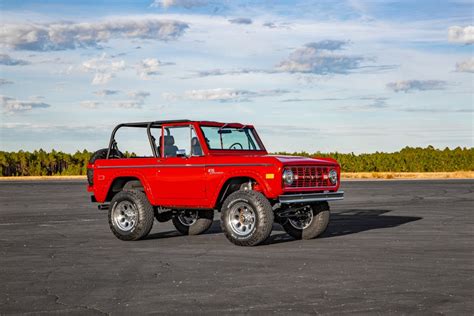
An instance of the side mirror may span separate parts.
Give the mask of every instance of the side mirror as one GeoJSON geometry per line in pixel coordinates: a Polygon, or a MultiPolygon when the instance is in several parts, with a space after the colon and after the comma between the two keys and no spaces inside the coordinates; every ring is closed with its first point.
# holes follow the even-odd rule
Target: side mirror
{"type": "Polygon", "coordinates": [[[176,155],[178,157],[186,157],[186,150],[184,149],[178,149],[176,155]]]}

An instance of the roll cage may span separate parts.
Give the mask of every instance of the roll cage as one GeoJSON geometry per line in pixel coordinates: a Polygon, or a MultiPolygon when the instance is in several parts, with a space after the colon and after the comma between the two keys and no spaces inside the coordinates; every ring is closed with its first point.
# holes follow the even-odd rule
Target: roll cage
{"type": "MultiPolygon", "coordinates": [[[[122,123],[117,125],[113,130],[110,137],[106,159],[110,159],[112,151],[114,150],[118,151],[117,143],[115,137],[118,130],[123,127],[140,128],[146,128],[148,140],[152,150],[153,156],[157,158],[161,157],[161,153],[159,153],[156,144],[156,138],[151,134],[151,128],[162,129],[162,136],[166,130],[169,136],[169,130],[167,130],[165,126],[171,124],[177,124],[177,126],[191,125],[199,127],[199,132],[202,134],[201,126],[210,126],[219,127],[222,129],[227,127],[248,128],[253,128],[253,125],[245,125],[238,123],[224,123],[208,121],[194,121],[183,119],[185,120],[168,120],[145,122],[122,123]]],[[[206,142],[200,142],[202,146],[204,143],[206,148],[209,153],[213,152],[218,154],[235,153],[241,150],[211,149],[206,142]]],[[[253,151],[249,150],[245,150],[245,152],[255,152],[265,154],[267,153],[263,144],[257,133],[254,133],[255,139],[261,149],[253,151]]],[[[201,134],[197,136],[201,139],[201,134]]],[[[163,144],[159,145],[163,147],[163,144]]]]}

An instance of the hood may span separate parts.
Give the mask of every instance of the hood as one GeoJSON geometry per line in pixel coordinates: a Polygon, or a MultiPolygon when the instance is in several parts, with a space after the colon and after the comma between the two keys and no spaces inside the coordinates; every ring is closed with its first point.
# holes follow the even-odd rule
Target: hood
{"type": "Polygon", "coordinates": [[[279,161],[284,165],[329,165],[333,166],[334,165],[338,165],[337,161],[331,158],[311,158],[299,156],[295,156],[275,155],[268,155],[268,157],[271,157],[275,158],[279,161]]]}

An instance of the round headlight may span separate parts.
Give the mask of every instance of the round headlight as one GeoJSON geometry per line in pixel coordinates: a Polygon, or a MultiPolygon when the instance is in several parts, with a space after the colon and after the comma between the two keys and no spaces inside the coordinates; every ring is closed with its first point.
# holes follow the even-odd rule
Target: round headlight
{"type": "Polygon", "coordinates": [[[329,179],[331,183],[331,184],[335,185],[336,184],[338,179],[337,175],[337,171],[335,169],[331,169],[329,173],[329,179]]]}
{"type": "Polygon", "coordinates": [[[293,172],[289,169],[285,169],[283,172],[282,177],[283,181],[286,185],[290,185],[292,184],[294,180],[294,176],[293,172]]]}

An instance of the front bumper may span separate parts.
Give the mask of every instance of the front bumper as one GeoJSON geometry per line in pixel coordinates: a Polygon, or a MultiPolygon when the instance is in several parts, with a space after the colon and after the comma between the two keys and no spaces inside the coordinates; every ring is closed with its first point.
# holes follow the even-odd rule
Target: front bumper
{"type": "Polygon", "coordinates": [[[338,192],[316,193],[293,194],[279,195],[279,202],[283,204],[304,203],[308,203],[324,201],[331,201],[340,200],[344,199],[344,191],[336,191],[338,192]]]}

